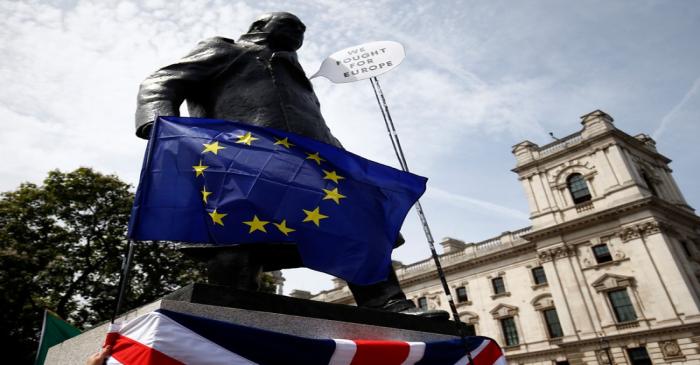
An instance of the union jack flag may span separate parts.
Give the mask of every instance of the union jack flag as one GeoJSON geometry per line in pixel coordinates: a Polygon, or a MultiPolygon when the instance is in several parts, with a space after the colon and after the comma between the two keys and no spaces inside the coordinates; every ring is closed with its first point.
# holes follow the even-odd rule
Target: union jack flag
{"type": "Polygon", "coordinates": [[[177,365],[181,364],[224,365],[276,365],[280,364],[327,365],[395,365],[406,364],[465,365],[469,363],[467,351],[476,365],[505,365],[506,361],[501,349],[492,339],[476,336],[467,338],[466,345],[459,339],[431,342],[384,341],[380,340],[316,339],[294,336],[160,309],[122,324],[113,324],[105,343],[112,346],[112,353],[106,364],[141,365],[177,365]]]}

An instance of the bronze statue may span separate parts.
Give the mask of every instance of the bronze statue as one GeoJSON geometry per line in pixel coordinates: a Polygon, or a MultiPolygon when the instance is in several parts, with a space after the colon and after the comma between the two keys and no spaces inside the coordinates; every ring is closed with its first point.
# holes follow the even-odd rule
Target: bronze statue
{"type": "MultiPolygon", "coordinates": [[[[136,116],[136,135],[147,139],[150,126],[156,115],[178,116],[181,102],[186,101],[190,116],[243,121],[255,125],[276,128],[296,133],[340,147],[340,143],[331,133],[320,111],[320,105],[311,84],[297,60],[296,50],[302,46],[305,26],[295,15],[283,12],[264,14],[250,26],[250,30],[235,42],[229,38],[216,37],[201,41],[192,52],[176,63],[162,68],[147,78],[141,85],[138,96],[136,116]]],[[[257,291],[261,272],[303,266],[295,245],[271,243],[266,245],[202,246],[189,247],[184,251],[207,262],[210,283],[257,291]]],[[[417,309],[412,301],[407,300],[398,283],[395,273],[392,269],[387,281],[367,286],[348,284],[359,306],[444,318],[448,313],[441,311],[424,311],[417,309]]],[[[404,242],[400,236],[397,246],[404,242]]]]}

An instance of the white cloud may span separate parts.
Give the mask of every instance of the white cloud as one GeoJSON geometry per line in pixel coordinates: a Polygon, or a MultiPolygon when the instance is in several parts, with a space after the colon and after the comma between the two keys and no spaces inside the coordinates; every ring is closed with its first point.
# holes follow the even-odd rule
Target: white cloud
{"type": "MultiPolygon", "coordinates": [[[[0,83],[10,86],[0,89],[0,104],[5,110],[3,121],[4,130],[2,147],[8,152],[0,156],[3,164],[13,171],[22,171],[28,165],[44,172],[56,167],[70,168],[85,165],[116,173],[133,184],[138,176],[144,145],[132,132],[137,86],[154,69],[181,56],[199,40],[217,33],[203,24],[197,14],[215,14],[211,22],[223,27],[248,22],[258,14],[243,4],[226,5],[215,12],[208,11],[204,2],[193,4],[184,0],[181,4],[150,2],[141,4],[125,1],[115,3],[80,1],[70,10],[42,3],[13,3],[1,13],[9,15],[2,36],[2,51],[7,56],[0,64],[0,83]],[[41,155],[25,155],[20,159],[17,151],[25,150],[26,138],[32,138],[34,151],[40,151],[41,155]]],[[[0,189],[11,189],[23,180],[41,178],[36,175],[7,174],[0,181],[0,189]]]]}
{"type": "Polygon", "coordinates": [[[663,117],[658,127],[653,133],[652,137],[657,140],[660,139],[678,112],[680,110],[690,101],[693,96],[695,96],[700,88],[700,77],[698,77],[693,83],[688,91],[684,95],[680,101],[663,117]]]}
{"type": "Polygon", "coordinates": [[[481,199],[451,192],[435,187],[430,187],[428,190],[427,195],[439,200],[442,204],[446,204],[465,207],[466,209],[475,210],[481,213],[491,213],[492,215],[510,218],[514,218],[523,222],[524,225],[528,224],[530,216],[518,210],[481,199]]]}

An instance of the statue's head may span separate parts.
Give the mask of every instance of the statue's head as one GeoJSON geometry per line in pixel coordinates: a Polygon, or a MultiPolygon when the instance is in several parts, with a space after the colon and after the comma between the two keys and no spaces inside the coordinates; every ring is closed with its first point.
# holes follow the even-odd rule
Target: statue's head
{"type": "Polygon", "coordinates": [[[304,38],[305,26],[295,15],[285,12],[272,12],[260,16],[251,26],[248,33],[265,33],[270,46],[274,49],[289,51],[295,51],[301,47],[304,38]]]}

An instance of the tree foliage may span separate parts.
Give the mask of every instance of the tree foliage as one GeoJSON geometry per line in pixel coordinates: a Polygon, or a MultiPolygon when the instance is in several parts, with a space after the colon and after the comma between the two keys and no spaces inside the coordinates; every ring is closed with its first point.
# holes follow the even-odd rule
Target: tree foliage
{"type": "MultiPolygon", "coordinates": [[[[133,196],[129,185],[112,175],[104,175],[87,168],[80,168],[72,172],[51,171],[41,186],[29,183],[22,184],[17,190],[3,193],[0,197],[0,342],[11,349],[10,354],[18,354],[7,363],[30,363],[36,347],[44,309],[47,308],[80,327],[87,328],[99,322],[109,319],[114,308],[121,262],[127,248],[126,233],[133,196]]],[[[136,247],[130,282],[130,289],[123,309],[135,307],[157,299],[183,285],[200,279],[198,265],[182,257],[172,244],[139,243],[136,247]]]]}

